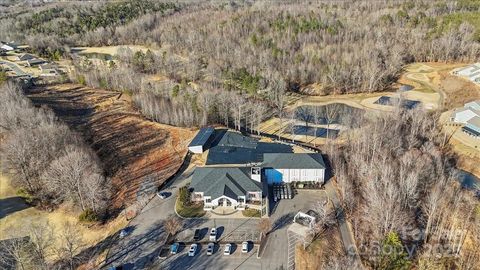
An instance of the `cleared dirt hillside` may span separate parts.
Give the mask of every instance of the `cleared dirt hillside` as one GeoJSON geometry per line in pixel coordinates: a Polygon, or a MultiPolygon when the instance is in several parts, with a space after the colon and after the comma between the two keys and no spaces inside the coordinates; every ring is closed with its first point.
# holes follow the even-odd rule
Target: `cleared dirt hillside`
{"type": "Polygon", "coordinates": [[[121,93],[85,87],[81,85],[69,84],[61,84],[61,85],[38,87],[30,91],[28,96],[36,106],[48,106],[73,129],[81,133],[100,159],[107,175],[111,179],[114,189],[112,196],[113,207],[117,208],[130,205],[143,194],[151,193],[179,169],[187,152],[187,145],[194,134],[191,130],[164,125],[146,119],[133,107],[129,96],[121,93]]]}

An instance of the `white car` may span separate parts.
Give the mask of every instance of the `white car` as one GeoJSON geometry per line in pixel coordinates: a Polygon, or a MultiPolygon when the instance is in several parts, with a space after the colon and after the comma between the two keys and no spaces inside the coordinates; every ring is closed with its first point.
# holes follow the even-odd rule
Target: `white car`
{"type": "Polygon", "coordinates": [[[164,192],[160,192],[160,191],[156,193],[159,198],[161,199],[165,199],[167,197],[165,193],[164,192]]]}
{"type": "Polygon", "coordinates": [[[189,250],[188,252],[188,256],[192,257],[195,256],[197,249],[198,245],[195,243],[191,245],[189,250]]]}
{"type": "Polygon", "coordinates": [[[207,247],[207,255],[213,255],[214,249],[215,244],[213,243],[209,243],[207,247]]]}
{"type": "Polygon", "coordinates": [[[224,251],[224,255],[230,255],[231,253],[232,247],[233,246],[229,243],[225,245],[224,251]]]}
{"type": "Polygon", "coordinates": [[[242,253],[248,253],[248,247],[249,243],[246,241],[245,240],[242,244],[242,253]]]}
{"type": "Polygon", "coordinates": [[[212,228],[210,232],[209,240],[212,241],[216,241],[216,228],[212,228]]]}

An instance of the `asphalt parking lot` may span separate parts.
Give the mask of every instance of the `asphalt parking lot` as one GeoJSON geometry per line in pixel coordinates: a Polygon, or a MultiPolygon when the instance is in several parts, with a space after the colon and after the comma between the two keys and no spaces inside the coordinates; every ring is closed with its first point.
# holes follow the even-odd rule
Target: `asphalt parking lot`
{"type": "Polygon", "coordinates": [[[205,243],[209,242],[208,238],[208,234],[211,228],[217,228],[217,242],[225,243],[228,242],[240,242],[247,241],[258,242],[260,239],[260,232],[258,228],[259,219],[202,219],[192,220],[189,225],[187,229],[179,233],[177,237],[177,241],[189,243],[193,241],[194,229],[201,229],[201,237],[200,241],[195,241],[205,243]]]}
{"type": "Polygon", "coordinates": [[[206,254],[206,250],[207,244],[200,244],[195,256],[189,258],[188,253],[189,245],[182,246],[180,253],[174,255],[170,255],[167,259],[158,262],[156,266],[160,269],[214,269],[224,269],[222,270],[231,269],[262,269],[261,262],[256,256],[258,246],[250,244],[249,253],[242,253],[241,248],[241,244],[233,244],[233,251],[231,255],[224,255],[223,250],[226,244],[215,244],[215,253],[210,256],[206,254]]]}

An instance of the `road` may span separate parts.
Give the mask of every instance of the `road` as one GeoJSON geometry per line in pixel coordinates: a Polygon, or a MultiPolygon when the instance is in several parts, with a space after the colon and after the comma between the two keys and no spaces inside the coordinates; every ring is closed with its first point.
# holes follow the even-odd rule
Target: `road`
{"type": "Polygon", "coordinates": [[[312,209],[317,202],[327,199],[324,191],[306,191],[298,190],[298,194],[294,196],[291,200],[280,200],[277,205],[274,206],[274,211],[271,217],[273,223],[272,230],[267,239],[266,248],[261,258],[262,269],[294,269],[294,263],[295,243],[297,240],[294,235],[288,235],[288,226],[293,222],[293,218],[298,211],[305,211],[312,209]]]}
{"type": "Polygon", "coordinates": [[[166,240],[167,236],[163,229],[163,222],[174,214],[174,209],[176,197],[178,193],[179,187],[183,186],[190,178],[195,166],[189,166],[186,170],[177,177],[172,180],[163,191],[171,193],[166,199],[161,199],[156,196],[151,200],[138,216],[133,219],[130,223],[131,233],[123,239],[118,239],[111,247],[109,251],[105,262],[104,267],[121,265],[127,263],[133,263],[136,269],[143,269],[152,263],[158,254],[160,248],[166,240]]]}
{"type": "Polygon", "coordinates": [[[343,245],[346,253],[350,256],[356,261],[358,266],[362,266],[361,260],[358,255],[358,251],[354,237],[352,229],[347,220],[340,200],[332,179],[325,184],[325,189],[327,193],[329,198],[332,202],[336,210],[337,208],[337,221],[339,226],[339,230],[343,245]]]}

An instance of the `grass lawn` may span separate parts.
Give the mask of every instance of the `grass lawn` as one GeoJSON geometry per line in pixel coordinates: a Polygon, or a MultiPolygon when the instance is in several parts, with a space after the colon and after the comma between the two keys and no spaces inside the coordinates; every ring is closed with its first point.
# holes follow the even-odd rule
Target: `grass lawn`
{"type": "Polygon", "coordinates": [[[243,210],[242,213],[245,217],[256,217],[260,218],[261,217],[261,213],[260,210],[249,208],[250,209],[243,210]]]}
{"type": "Polygon", "coordinates": [[[180,216],[185,218],[200,217],[204,216],[206,212],[203,209],[203,204],[194,204],[190,206],[186,206],[177,199],[176,202],[176,211],[180,216]]]}

